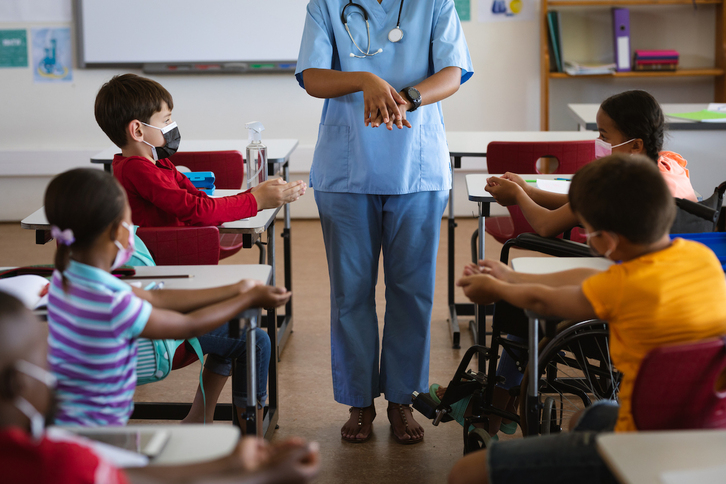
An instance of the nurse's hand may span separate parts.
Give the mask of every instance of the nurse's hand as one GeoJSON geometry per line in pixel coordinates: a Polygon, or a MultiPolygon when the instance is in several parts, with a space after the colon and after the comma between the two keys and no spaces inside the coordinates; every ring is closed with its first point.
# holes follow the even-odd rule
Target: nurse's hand
{"type": "Polygon", "coordinates": [[[400,117],[399,105],[406,102],[396,90],[387,82],[374,74],[368,73],[362,73],[362,89],[364,96],[364,120],[365,126],[379,127],[382,124],[388,124],[392,122],[391,116],[400,117]]]}

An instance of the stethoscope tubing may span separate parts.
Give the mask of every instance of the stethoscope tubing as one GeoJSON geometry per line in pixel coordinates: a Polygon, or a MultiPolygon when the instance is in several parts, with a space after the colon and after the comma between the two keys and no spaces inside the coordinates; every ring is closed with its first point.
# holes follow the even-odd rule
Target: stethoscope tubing
{"type": "MultiPolygon", "coordinates": [[[[365,8],[361,5],[353,2],[353,0],[349,0],[348,4],[345,4],[341,12],[341,20],[350,38],[354,45],[362,55],[349,54],[352,57],[363,58],[373,56],[383,51],[381,47],[371,55],[370,50],[371,45],[370,38],[370,30],[368,18],[368,13],[365,8]],[[359,47],[351,33],[347,22],[346,11],[348,7],[353,7],[359,10],[365,20],[367,36],[367,48],[365,52],[359,47]]],[[[404,0],[401,0],[398,14],[396,27],[389,32],[388,37],[389,41],[393,43],[400,41],[403,37],[403,32],[400,28],[400,22],[403,4],[404,0]]]]}

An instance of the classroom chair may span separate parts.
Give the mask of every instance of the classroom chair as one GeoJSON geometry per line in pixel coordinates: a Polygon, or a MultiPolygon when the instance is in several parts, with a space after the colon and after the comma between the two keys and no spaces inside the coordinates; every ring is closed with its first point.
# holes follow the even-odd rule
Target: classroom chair
{"type": "Polygon", "coordinates": [[[205,227],[138,227],[136,234],[146,245],[157,265],[217,265],[220,258],[220,235],[217,227],[207,226],[205,227]]]}
{"type": "MultiPolygon", "coordinates": [[[[593,140],[579,141],[547,142],[490,142],[487,149],[487,169],[490,174],[502,174],[506,172],[511,172],[520,174],[535,174],[540,173],[536,162],[541,158],[555,158],[558,163],[551,173],[558,174],[573,174],[584,165],[595,159],[595,146],[593,140]]],[[[486,232],[502,243],[522,233],[535,232],[526,220],[518,206],[508,206],[509,216],[488,217],[485,222],[486,232]]],[[[572,239],[582,242],[586,239],[577,228],[572,235],[572,239]]]]}
{"type": "MultiPolygon", "coordinates": [[[[212,151],[210,152],[177,152],[170,159],[175,166],[185,166],[194,172],[205,171],[212,171],[215,175],[215,189],[232,189],[237,190],[241,189],[244,179],[244,159],[242,153],[238,151],[212,151]]],[[[235,254],[243,247],[243,234],[220,234],[219,241],[219,259],[223,259],[235,254]]]]}
{"type": "Polygon", "coordinates": [[[632,396],[632,414],[638,430],[665,430],[719,428],[726,428],[726,336],[716,339],[657,348],[648,353],[641,365],[635,383],[632,396]]]}

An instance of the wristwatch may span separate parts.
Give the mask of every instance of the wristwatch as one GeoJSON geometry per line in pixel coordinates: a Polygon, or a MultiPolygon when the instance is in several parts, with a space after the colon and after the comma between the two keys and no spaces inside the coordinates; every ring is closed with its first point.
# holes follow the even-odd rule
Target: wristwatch
{"type": "Polygon", "coordinates": [[[415,111],[421,104],[422,100],[420,92],[416,88],[412,87],[405,87],[401,91],[407,100],[412,103],[412,107],[409,110],[409,112],[415,111]]]}

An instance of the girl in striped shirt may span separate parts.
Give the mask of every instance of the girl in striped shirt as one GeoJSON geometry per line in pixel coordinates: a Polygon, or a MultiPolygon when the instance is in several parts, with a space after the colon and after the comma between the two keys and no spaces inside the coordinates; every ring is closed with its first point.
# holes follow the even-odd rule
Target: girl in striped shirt
{"type": "MultiPolygon", "coordinates": [[[[49,345],[48,364],[58,379],[59,410],[56,423],[70,425],[125,425],[133,410],[133,394],[136,387],[137,338],[162,339],[187,339],[212,332],[247,308],[280,306],[289,299],[290,293],[283,289],[244,280],[232,285],[200,290],[167,290],[147,291],[127,285],[109,273],[127,261],[133,252],[133,235],[130,209],[124,190],[112,176],[99,170],[74,169],[52,179],[45,195],[46,215],[58,244],[48,301],[49,345]]],[[[204,373],[208,410],[211,415],[227,376],[208,372],[207,364],[204,373]]],[[[192,412],[204,402],[197,398],[192,412]]],[[[262,393],[266,387],[266,370],[263,377],[262,393]]],[[[237,339],[229,343],[240,344],[237,339]]]]}

